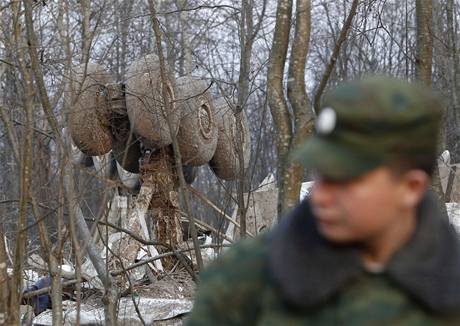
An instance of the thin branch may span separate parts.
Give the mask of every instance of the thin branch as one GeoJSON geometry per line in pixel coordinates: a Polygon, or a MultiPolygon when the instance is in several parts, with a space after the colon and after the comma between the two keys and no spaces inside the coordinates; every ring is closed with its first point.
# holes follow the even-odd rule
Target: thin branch
{"type": "MultiPolygon", "coordinates": [[[[159,12],[156,14],[161,15],[168,15],[178,13],[185,11],[188,12],[201,10],[206,9],[228,9],[233,10],[236,14],[240,12],[239,8],[228,5],[213,5],[215,6],[207,5],[201,5],[195,7],[176,10],[164,12],[159,12]]],[[[126,19],[120,20],[123,21],[130,20],[140,18],[148,17],[151,15],[149,14],[143,14],[141,15],[137,15],[125,18],[126,19]]]]}
{"type": "MultiPolygon", "coordinates": [[[[189,185],[188,190],[194,195],[201,200],[210,207],[212,208],[220,214],[226,219],[230,222],[234,224],[237,228],[241,228],[240,227],[239,223],[229,216],[222,210],[213,203],[208,199],[207,200],[206,196],[196,189],[189,185]]],[[[246,234],[252,237],[254,237],[254,235],[248,231],[246,231],[246,234]]]]}
{"type": "Polygon", "coordinates": [[[317,113],[320,107],[321,98],[328,82],[330,76],[334,68],[343,44],[347,37],[348,32],[352,24],[353,19],[356,14],[357,9],[359,1],[357,0],[353,0],[349,13],[345,22],[340,32],[339,38],[336,43],[328,64],[322,78],[314,99],[314,108],[317,113]]]}
{"type": "MultiPolygon", "coordinates": [[[[190,249],[185,249],[177,250],[161,254],[157,256],[147,259],[141,261],[131,265],[125,268],[125,270],[116,270],[111,272],[112,275],[115,276],[123,274],[124,272],[144,265],[159,259],[171,256],[173,256],[194,250],[194,248],[188,248],[190,249]]],[[[215,248],[228,247],[232,245],[204,245],[199,247],[200,249],[215,248]]]]}

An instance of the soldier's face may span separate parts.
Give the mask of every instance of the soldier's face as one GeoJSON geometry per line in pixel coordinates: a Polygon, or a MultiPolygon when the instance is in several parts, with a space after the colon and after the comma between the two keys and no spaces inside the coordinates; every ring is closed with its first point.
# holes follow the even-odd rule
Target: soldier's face
{"type": "Polygon", "coordinates": [[[357,242],[368,242],[389,235],[391,240],[391,235],[406,225],[408,218],[414,218],[415,210],[425,191],[428,177],[427,175],[424,182],[422,171],[401,175],[397,175],[388,168],[380,167],[360,177],[344,182],[335,182],[318,178],[311,193],[311,201],[313,210],[319,230],[324,237],[331,241],[340,243],[357,242]]]}

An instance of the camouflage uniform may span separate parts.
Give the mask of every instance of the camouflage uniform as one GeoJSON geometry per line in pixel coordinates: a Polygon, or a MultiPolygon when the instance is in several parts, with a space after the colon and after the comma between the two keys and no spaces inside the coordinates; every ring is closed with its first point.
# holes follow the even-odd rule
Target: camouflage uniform
{"type": "MultiPolygon", "coordinates": [[[[201,281],[193,310],[186,325],[210,325],[460,325],[460,246],[456,235],[431,195],[427,194],[417,207],[416,220],[417,226],[409,242],[395,252],[388,263],[379,270],[370,270],[365,268],[356,245],[337,245],[324,238],[320,233],[308,199],[302,203],[268,234],[239,244],[214,262],[201,276],[201,281]]],[[[379,77],[346,83],[329,92],[317,117],[316,132],[293,156],[306,167],[316,169],[320,176],[339,183],[358,177],[380,166],[394,166],[416,161],[431,166],[436,156],[436,147],[442,110],[439,100],[431,91],[421,86],[393,79],[379,77]]]]}
{"type": "Polygon", "coordinates": [[[202,274],[200,286],[193,310],[186,325],[410,325],[460,325],[460,249],[456,234],[439,212],[434,199],[427,196],[419,206],[419,225],[413,238],[408,245],[398,251],[384,271],[377,273],[366,271],[363,267],[354,247],[337,247],[323,239],[317,230],[310,209],[308,201],[304,202],[267,235],[241,243],[219,258],[202,274]]]}

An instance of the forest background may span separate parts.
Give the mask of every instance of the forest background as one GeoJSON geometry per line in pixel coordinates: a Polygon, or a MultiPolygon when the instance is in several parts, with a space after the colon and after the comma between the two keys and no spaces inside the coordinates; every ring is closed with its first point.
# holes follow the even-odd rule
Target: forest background
{"type": "MultiPolygon", "coordinates": [[[[193,187],[213,203],[218,203],[217,210],[192,195],[187,215],[203,222],[224,234],[230,216],[235,209],[241,235],[246,236],[247,194],[255,191],[268,174],[274,174],[279,191],[278,217],[298,203],[301,183],[310,179],[309,172],[288,161],[288,154],[311,133],[323,93],[341,81],[369,74],[387,74],[409,80],[419,80],[439,91],[445,100],[443,127],[439,148],[450,152],[450,177],[445,190],[441,189],[439,176],[435,176],[433,185],[441,201],[450,202],[455,182],[456,164],[460,162],[459,71],[459,3],[453,0],[359,0],[348,1],[316,0],[243,0],[239,1],[195,0],[151,0],[147,1],[117,0],[41,0],[8,1],[0,0],[0,184],[0,246],[1,280],[0,313],[9,311],[13,322],[20,299],[25,258],[34,253],[41,254],[55,280],[54,289],[59,296],[59,267],[64,257],[76,261],[83,257],[81,229],[75,225],[78,213],[88,219],[100,221],[107,212],[107,204],[122,185],[117,178],[104,178],[94,168],[71,164],[64,132],[68,122],[68,108],[65,104],[68,93],[66,86],[73,77],[74,66],[91,62],[100,64],[115,76],[116,82],[122,83],[132,62],[149,53],[161,54],[175,77],[189,75],[205,80],[213,97],[224,97],[230,101],[236,118],[245,112],[250,132],[251,157],[246,170],[233,181],[221,181],[206,164],[198,168],[193,187]],[[9,289],[5,288],[6,267],[13,268],[14,276],[9,289]]],[[[187,187],[181,187],[182,205],[188,201],[187,187]]],[[[109,277],[105,281],[107,296],[111,298],[109,277]]],[[[114,312],[107,307],[107,317],[114,312]]],[[[56,312],[56,321],[63,317],[56,312]]]]}

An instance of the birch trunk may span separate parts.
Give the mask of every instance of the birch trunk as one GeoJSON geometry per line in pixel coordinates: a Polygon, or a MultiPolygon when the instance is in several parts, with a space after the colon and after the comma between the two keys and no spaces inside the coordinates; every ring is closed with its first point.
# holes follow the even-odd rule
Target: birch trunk
{"type": "MultiPolygon", "coordinates": [[[[306,60],[309,49],[310,42],[311,20],[311,1],[307,0],[297,0],[296,5],[296,19],[294,39],[292,45],[289,69],[289,76],[287,86],[287,90],[288,98],[294,113],[294,124],[295,128],[291,143],[291,150],[303,143],[312,132],[313,128],[314,116],[311,104],[306,92],[305,83],[305,72],[306,60]]],[[[284,192],[283,204],[283,211],[288,211],[298,204],[301,185],[303,180],[304,168],[300,165],[295,163],[287,162],[282,188],[284,192]]]]}
{"type": "Polygon", "coordinates": [[[276,143],[278,158],[278,184],[279,188],[278,207],[279,216],[285,209],[285,180],[289,178],[288,171],[286,170],[287,158],[290,146],[292,134],[292,127],[291,118],[286,100],[284,94],[283,82],[284,76],[284,68],[288,49],[292,10],[292,0],[279,0],[277,8],[275,29],[272,46],[270,53],[267,81],[267,93],[268,101],[276,130],[276,143]]]}

